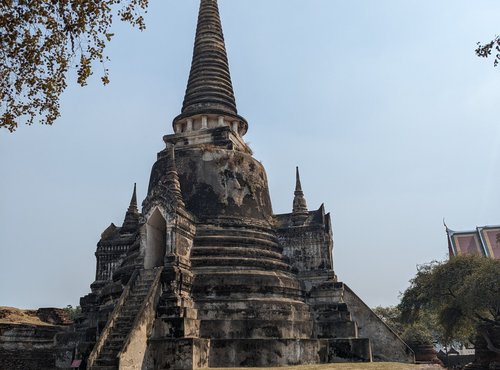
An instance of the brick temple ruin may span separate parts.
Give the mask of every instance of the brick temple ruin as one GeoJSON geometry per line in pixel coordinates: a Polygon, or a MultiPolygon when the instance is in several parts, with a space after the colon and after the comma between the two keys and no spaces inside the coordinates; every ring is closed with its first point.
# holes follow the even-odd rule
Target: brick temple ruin
{"type": "Polygon", "coordinates": [[[213,367],[252,367],[376,360],[414,362],[414,354],[390,328],[386,326],[348,286],[338,280],[333,267],[333,240],[330,214],[322,207],[309,211],[297,171],[292,212],[285,214],[273,214],[266,173],[262,164],[254,158],[244,139],[249,123],[237,112],[218,9],[217,0],[201,0],[191,70],[181,113],[173,121],[173,134],[164,136],[165,149],[160,152],[152,168],[147,195],[139,212],[135,189],[122,226],[111,225],[102,234],[96,250],[97,266],[96,279],[91,286],[91,293],[80,299],[82,314],[74,324],[72,360],[82,361],[80,367],[90,369],[189,369],[213,367]]]}

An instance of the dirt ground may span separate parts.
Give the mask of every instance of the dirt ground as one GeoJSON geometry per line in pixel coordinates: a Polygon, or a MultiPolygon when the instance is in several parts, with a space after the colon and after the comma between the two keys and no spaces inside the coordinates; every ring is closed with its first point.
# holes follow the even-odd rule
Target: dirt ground
{"type": "Polygon", "coordinates": [[[0,323],[7,324],[26,324],[42,326],[47,326],[51,324],[49,324],[40,320],[40,319],[37,315],[37,311],[35,310],[18,309],[18,308],[0,306],[0,323]]]}
{"type": "MultiPolygon", "coordinates": [[[[259,368],[254,368],[251,370],[443,370],[443,368],[437,365],[413,365],[397,363],[350,363],[348,364],[339,364],[317,365],[311,365],[287,367],[259,368]]],[[[219,370],[241,370],[239,369],[229,369],[216,369],[219,370]]]]}

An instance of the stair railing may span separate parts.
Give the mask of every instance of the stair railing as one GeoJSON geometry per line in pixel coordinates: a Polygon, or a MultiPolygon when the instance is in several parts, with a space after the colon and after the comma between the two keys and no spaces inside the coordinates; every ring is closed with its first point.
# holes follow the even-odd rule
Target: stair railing
{"type": "Polygon", "coordinates": [[[90,355],[87,361],[87,369],[91,369],[94,365],[105,343],[114,326],[120,312],[130,293],[132,287],[137,279],[138,274],[138,270],[135,270],[121,295],[104,328],[90,355]]]}
{"type": "MultiPolygon", "coordinates": [[[[134,339],[135,329],[141,325],[146,325],[146,341],[140,343],[146,343],[147,339],[150,335],[156,318],[155,311],[158,304],[161,293],[161,286],[160,281],[163,267],[158,268],[155,268],[156,272],[155,277],[134,321],[132,328],[127,337],[121,350],[117,356],[119,360],[119,368],[122,368],[122,357],[127,353],[127,349],[134,339]]],[[[137,348],[134,346],[134,354],[137,355],[137,348]]],[[[147,350],[144,347],[144,352],[147,350]]]]}

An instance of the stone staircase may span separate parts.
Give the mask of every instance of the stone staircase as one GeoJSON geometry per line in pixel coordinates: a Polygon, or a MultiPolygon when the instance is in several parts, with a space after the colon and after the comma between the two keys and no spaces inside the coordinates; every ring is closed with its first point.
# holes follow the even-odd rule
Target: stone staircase
{"type": "Polygon", "coordinates": [[[312,314],[314,319],[314,337],[327,341],[328,345],[328,355],[327,362],[372,362],[372,350],[370,340],[366,337],[360,337],[357,323],[352,316],[350,308],[344,299],[345,293],[345,288],[344,284],[328,277],[325,274],[324,281],[318,284],[319,278],[314,285],[310,282],[309,286],[313,285],[308,292],[306,300],[311,307],[312,314]]]}
{"type": "Polygon", "coordinates": [[[124,300],[118,311],[113,313],[107,326],[111,326],[103,331],[101,340],[102,342],[98,348],[99,342],[93,350],[97,352],[93,363],[89,363],[88,370],[118,370],[119,366],[119,360],[118,355],[122,350],[126,340],[133,327],[133,325],[142,305],[149,293],[158,271],[157,269],[141,270],[139,275],[133,283],[129,291],[124,300]]]}

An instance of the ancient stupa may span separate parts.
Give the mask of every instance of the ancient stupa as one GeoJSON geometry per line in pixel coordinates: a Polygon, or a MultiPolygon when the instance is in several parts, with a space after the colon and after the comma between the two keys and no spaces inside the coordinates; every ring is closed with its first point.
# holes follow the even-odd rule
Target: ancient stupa
{"type": "Polygon", "coordinates": [[[249,124],[237,111],[218,8],[217,0],[201,0],[191,70],[181,113],[173,121],[173,134],[164,136],[165,149],[159,153],[151,172],[148,192],[139,213],[135,189],[122,226],[111,225],[103,232],[96,251],[97,270],[91,293],[81,299],[82,314],[75,326],[80,336],[75,357],[83,359],[88,369],[189,369],[213,367],[253,367],[355,361],[387,360],[413,362],[413,353],[346,285],[338,281],[333,268],[333,243],[331,221],[323,206],[313,211],[308,209],[297,170],[292,213],[273,215],[265,170],[243,139],[249,124]]]}

